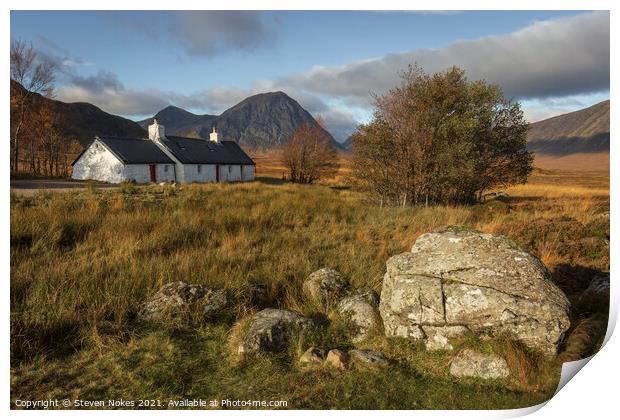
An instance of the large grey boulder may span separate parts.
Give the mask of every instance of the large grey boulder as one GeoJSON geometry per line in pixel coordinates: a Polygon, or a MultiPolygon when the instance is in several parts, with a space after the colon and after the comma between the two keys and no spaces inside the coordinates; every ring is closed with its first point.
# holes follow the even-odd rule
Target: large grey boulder
{"type": "Polygon", "coordinates": [[[156,322],[174,319],[174,320],[207,319],[212,318],[220,314],[222,310],[226,307],[227,302],[225,290],[213,288],[203,285],[191,284],[187,284],[181,281],[167,283],[147,301],[138,314],[138,318],[144,321],[151,321],[156,322]]]}
{"type": "Polygon", "coordinates": [[[394,256],[387,261],[379,308],[387,336],[399,336],[428,339],[430,334],[439,346],[450,349],[444,339],[455,338],[455,332],[437,331],[436,327],[457,329],[464,334],[468,332],[486,336],[507,335],[548,355],[555,355],[558,345],[569,326],[569,301],[560,289],[551,282],[549,273],[539,259],[522,249],[506,237],[459,227],[446,227],[420,236],[409,252],[394,256]]]}
{"type": "Polygon", "coordinates": [[[238,354],[246,354],[260,352],[275,352],[285,350],[288,346],[292,338],[297,334],[306,334],[312,329],[314,325],[312,321],[298,313],[286,310],[267,308],[255,314],[250,321],[250,325],[238,348],[238,354]]]}
{"type": "Polygon", "coordinates": [[[354,293],[342,299],[338,305],[337,310],[341,317],[350,321],[353,326],[356,330],[354,336],[354,340],[361,340],[365,338],[370,331],[379,329],[381,325],[380,315],[378,311],[379,299],[378,295],[372,289],[367,291],[354,293]]]}
{"type": "Polygon", "coordinates": [[[451,363],[450,368],[450,374],[457,377],[474,377],[484,379],[498,379],[508,377],[510,373],[507,363],[502,357],[494,354],[483,354],[470,349],[465,349],[457,354],[451,363]]]}
{"type": "Polygon", "coordinates": [[[346,295],[348,287],[348,282],[342,278],[339,272],[331,268],[322,268],[310,274],[303,284],[303,290],[306,296],[313,301],[329,307],[346,295]]]}

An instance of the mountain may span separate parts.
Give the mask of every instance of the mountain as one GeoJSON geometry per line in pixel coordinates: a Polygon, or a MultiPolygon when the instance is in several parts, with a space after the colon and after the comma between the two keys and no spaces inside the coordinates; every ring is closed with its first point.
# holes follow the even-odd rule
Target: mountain
{"type": "MultiPolygon", "coordinates": [[[[296,101],[283,92],[279,91],[254,95],[247,98],[225,111],[220,116],[206,115],[196,115],[177,107],[170,106],[157,113],[155,117],[166,126],[166,131],[173,134],[207,138],[213,127],[216,127],[221,139],[234,141],[251,149],[270,149],[279,147],[288,142],[299,127],[304,123],[312,125],[318,125],[317,120],[296,101]]],[[[335,148],[343,151],[341,144],[335,141],[331,134],[324,130],[335,148]]],[[[146,127],[153,119],[149,119],[138,122],[141,126],[146,127]]]]}
{"type": "MultiPolygon", "coordinates": [[[[90,143],[95,135],[106,135],[124,137],[144,137],[147,133],[142,127],[135,122],[125,118],[107,113],[95,106],[89,103],[67,103],[47,98],[38,94],[34,94],[36,99],[45,103],[62,119],[64,135],[70,138],[75,138],[84,146],[90,143]]],[[[15,95],[18,89],[23,91],[25,89],[19,83],[11,80],[11,96],[15,95]]]]}
{"type": "Polygon", "coordinates": [[[342,148],[346,151],[352,151],[353,145],[351,136],[349,136],[345,141],[341,143],[342,148]]]}
{"type": "Polygon", "coordinates": [[[145,131],[149,125],[152,124],[154,117],[158,120],[159,123],[163,124],[170,133],[179,134],[191,134],[195,127],[200,126],[208,126],[212,120],[216,119],[217,116],[208,114],[200,115],[194,114],[176,106],[171,105],[161,110],[153,117],[137,122],[145,131]]]}
{"type": "Polygon", "coordinates": [[[561,115],[531,124],[528,133],[527,144],[528,150],[532,151],[537,155],[544,155],[565,156],[577,153],[609,153],[610,145],[610,101],[606,100],[590,107],[577,111],[561,115]]]}

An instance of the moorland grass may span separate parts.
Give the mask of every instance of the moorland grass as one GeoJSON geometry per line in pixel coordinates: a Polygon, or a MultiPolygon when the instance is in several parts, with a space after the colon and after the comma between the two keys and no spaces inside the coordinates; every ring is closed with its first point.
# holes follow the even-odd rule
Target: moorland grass
{"type": "Polygon", "coordinates": [[[55,398],[112,399],[175,398],[288,400],[288,408],[512,408],[540,403],[551,396],[558,381],[560,362],[587,356],[597,349],[606,330],[606,305],[580,304],[579,298],[594,273],[609,268],[609,195],[604,176],[567,175],[559,183],[556,173],[536,173],[527,185],[509,189],[510,199],[465,207],[443,206],[381,209],[368,203],[363,194],[345,187],[320,185],[292,185],[268,179],[252,183],[222,185],[146,186],[125,185],[112,191],[93,186],[82,192],[11,196],[11,400],[55,398]],[[541,258],[551,270],[552,277],[573,302],[572,328],[557,360],[549,361],[502,337],[483,344],[472,336],[455,345],[495,351],[505,356],[514,373],[508,381],[488,382],[454,379],[447,374],[452,352],[425,353],[419,344],[375,334],[359,346],[382,350],[395,362],[385,371],[370,371],[356,368],[342,373],[327,369],[303,370],[294,363],[300,352],[313,343],[348,349],[353,346],[344,327],[333,314],[325,314],[332,322],[306,341],[294,343],[287,354],[240,360],[230,356],[247,317],[262,307],[285,307],[313,316],[321,309],[302,297],[301,282],[311,272],[326,265],[337,269],[356,287],[380,288],[387,258],[410,248],[418,235],[447,224],[470,226],[483,231],[505,234],[541,258]],[[233,307],[230,317],[210,324],[187,327],[141,325],[134,319],[142,303],[165,283],[178,280],[226,288],[233,307]],[[268,294],[260,305],[253,305],[245,298],[248,284],[264,284],[268,294]]]}

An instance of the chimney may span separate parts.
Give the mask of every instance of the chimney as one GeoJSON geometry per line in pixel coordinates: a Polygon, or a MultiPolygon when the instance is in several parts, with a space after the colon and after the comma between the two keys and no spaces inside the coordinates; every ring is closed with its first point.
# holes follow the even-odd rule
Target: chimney
{"type": "Polygon", "coordinates": [[[164,125],[160,125],[157,121],[157,119],[154,119],[152,124],[148,126],[148,129],[149,139],[155,141],[160,141],[164,139],[165,139],[165,129],[164,125]]]}
{"type": "Polygon", "coordinates": [[[217,134],[215,126],[213,126],[213,129],[211,133],[210,134],[210,141],[217,143],[219,142],[218,139],[218,134],[217,134]]]}

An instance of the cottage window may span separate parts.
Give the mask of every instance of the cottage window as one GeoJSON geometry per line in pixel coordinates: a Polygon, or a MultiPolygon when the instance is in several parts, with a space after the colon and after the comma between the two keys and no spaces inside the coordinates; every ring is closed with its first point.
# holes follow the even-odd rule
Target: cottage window
{"type": "Polygon", "coordinates": [[[230,164],[228,167],[228,169],[229,175],[231,172],[231,168],[232,168],[230,164]]]}
{"type": "Polygon", "coordinates": [[[168,172],[168,165],[164,165],[164,172],[168,172]]]}
{"type": "Polygon", "coordinates": [[[201,173],[202,165],[197,165],[197,173],[201,173]]]}

